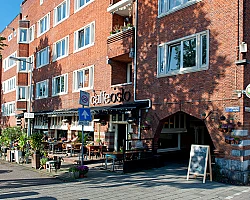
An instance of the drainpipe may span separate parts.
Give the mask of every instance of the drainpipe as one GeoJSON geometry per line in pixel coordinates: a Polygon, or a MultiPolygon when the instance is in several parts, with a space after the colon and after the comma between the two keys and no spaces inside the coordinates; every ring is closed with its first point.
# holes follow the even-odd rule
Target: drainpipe
{"type": "MultiPolygon", "coordinates": [[[[134,91],[133,97],[134,95],[134,102],[138,102],[147,101],[149,102],[149,106],[145,108],[147,109],[151,108],[151,100],[149,99],[141,99],[143,100],[136,99],[136,95],[137,81],[137,37],[138,17],[138,0],[136,0],[135,3],[136,3],[135,8],[135,24],[134,28],[135,32],[134,41],[134,73],[134,89],[133,93],[134,91]]],[[[141,139],[141,109],[139,109],[139,113],[138,128],[138,139],[141,139]]]]}

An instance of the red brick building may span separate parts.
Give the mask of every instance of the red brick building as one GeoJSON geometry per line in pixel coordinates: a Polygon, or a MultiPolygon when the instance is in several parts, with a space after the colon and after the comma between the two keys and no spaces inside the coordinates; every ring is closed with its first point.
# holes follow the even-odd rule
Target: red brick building
{"type": "Polygon", "coordinates": [[[82,107],[79,103],[80,89],[90,93],[90,103],[93,119],[89,126],[84,126],[85,132],[94,132],[94,140],[100,139],[111,149],[118,150],[123,144],[121,140],[131,138],[154,138],[158,153],[173,155],[182,159],[188,159],[191,144],[209,145],[217,163],[223,168],[223,172],[230,177],[246,182],[248,174],[250,142],[248,139],[250,102],[248,97],[244,94],[250,78],[247,68],[249,58],[247,46],[249,40],[247,23],[249,2],[241,0],[232,2],[201,0],[164,0],[154,1],[112,0],[108,1],[90,0],[38,0],[34,1],[26,0],[21,5],[22,13],[13,20],[1,34],[8,39],[7,46],[3,52],[2,89],[2,126],[15,126],[17,118],[21,118],[24,127],[23,113],[31,111],[34,115],[31,125],[32,131],[48,132],[50,137],[60,138],[64,137],[71,138],[73,134],[78,134],[82,128],[79,124],[77,108],[82,107]],[[13,62],[9,56],[21,58],[26,61],[13,62]],[[27,93],[32,79],[32,94],[27,93]],[[30,66],[34,67],[31,74],[30,66]]]}
{"type": "Polygon", "coordinates": [[[188,158],[191,144],[200,144],[209,145],[217,163],[223,168],[222,172],[233,179],[247,181],[247,173],[250,155],[249,130],[249,99],[244,93],[250,80],[248,66],[249,54],[247,48],[249,41],[249,31],[247,23],[248,11],[250,4],[246,1],[210,1],[206,0],[198,1],[194,0],[188,1],[160,0],[158,1],[138,1],[138,7],[137,50],[137,79],[138,99],[144,99],[151,98],[152,106],[148,113],[143,113],[145,120],[150,121],[152,128],[152,135],[158,143],[158,152],[175,153],[174,155],[184,158],[188,158]]]}

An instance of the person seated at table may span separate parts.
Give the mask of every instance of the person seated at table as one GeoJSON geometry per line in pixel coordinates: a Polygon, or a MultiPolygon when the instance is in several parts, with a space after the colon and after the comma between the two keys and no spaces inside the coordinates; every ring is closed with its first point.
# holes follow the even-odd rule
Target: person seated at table
{"type": "Polygon", "coordinates": [[[73,143],[75,143],[78,139],[79,138],[75,135],[73,135],[72,138],[72,140],[68,141],[66,141],[70,143],[67,143],[66,148],[66,150],[68,150],[72,148],[73,147],[73,143]]]}
{"type": "Polygon", "coordinates": [[[42,137],[42,141],[48,141],[48,137],[47,134],[44,134],[43,139],[42,137]]]}

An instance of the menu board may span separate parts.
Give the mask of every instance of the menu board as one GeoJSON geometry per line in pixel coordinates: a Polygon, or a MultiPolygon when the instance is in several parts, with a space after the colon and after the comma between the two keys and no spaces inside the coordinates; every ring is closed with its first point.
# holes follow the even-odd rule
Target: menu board
{"type": "Polygon", "coordinates": [[[187,181],[189,178],[189,174],[200,175],[204,176],[203,181],[204,184],[206,176],[207,168],[207,164],[209,160],[210,181],[211,179],[211,165],[210,150],[209,146],[205,145],[191,145],[190,157],[188,169],[187,181]]]}

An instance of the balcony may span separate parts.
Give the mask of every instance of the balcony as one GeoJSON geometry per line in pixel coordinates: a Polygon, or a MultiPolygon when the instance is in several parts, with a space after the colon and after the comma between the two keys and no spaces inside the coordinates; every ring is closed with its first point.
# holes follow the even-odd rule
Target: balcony
{"type": "Polygon", "coordinates": [[[107,11],[113,14],[115,13],[121,16],[131,16],[132,8],[133,10],[133,0],[110,0],[110,5],[107,9],[107,11]]]}
{"type": "Polygon", "coordinates": [[[133,27],[129,27],[129,28],[121,30],[115,33],[111,34],[111,36],[109,36],[107,41],[108,51],[108,57],[109,59],[113,59],[117,61],[124,62],[131,62],[132,60],[133,55],[132,54],[134,42],[134,29],[133,27]]]}

